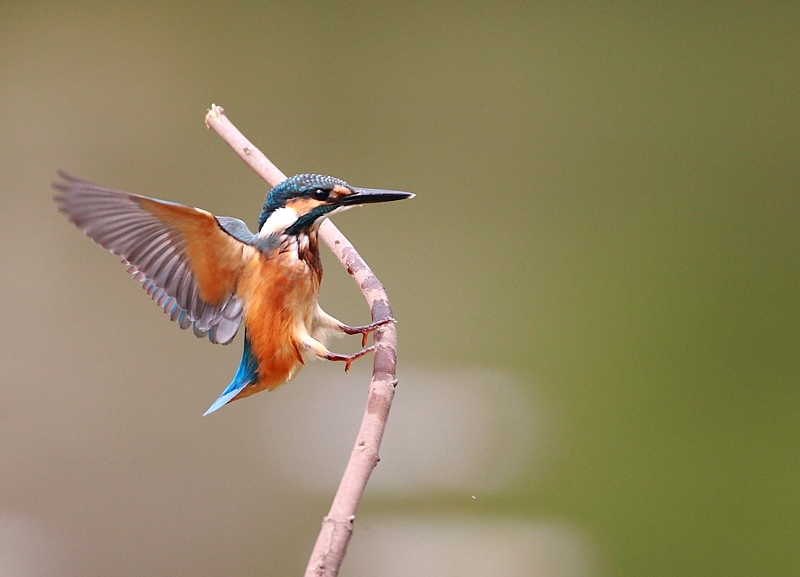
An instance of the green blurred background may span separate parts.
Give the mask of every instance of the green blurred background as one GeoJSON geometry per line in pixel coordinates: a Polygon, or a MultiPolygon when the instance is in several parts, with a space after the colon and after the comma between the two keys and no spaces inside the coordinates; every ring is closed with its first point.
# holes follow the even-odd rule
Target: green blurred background
{"type": "MultiPolygon", "coordinates": [[[[175,328],[108,254],[88,241],[55,210],[49,185],[58,167],[98,183],[241,217],[253,228],[267,189],[202,121],[213,101],[285,172],[328,172],[357,185],[415,191],[415,201],[346,212],[335,220],[387,286],[399,322],[401,382],[391,418],[438,430],[413,446],[393,437],[397,460],[452,453],[444,425],[471,400],[506,398],[471,434],[482,440],[489,429],[510,456],[495,469],[516,471],[497,483],[476,472],[473,491],[448,478],[436,458],[419,480],[369,492],[356,525],[353,554],[366,542],[414,556],[414,536],[450,535],[431,551],[430,574],[675,576],[800,575],[800,36],[800,3],[726,4],[434,3],[349,3],[33,2],[0,3],[0,295],[5,308],[0,413],[0,572],[3,576],[68,575],[300,575],[351,446],[365,398],[365,378],[340,376],[341,366],[316,364],[290,385],[199,418],[236,370],[241,344],[217,348],[175,328]],[[277,476],[262,445],[277,434],[282,448],[301,454],[316,437],[334,438],[334,473],[322,474],[311,461],[277,476]],[[356,394],[341,435],[301,415],[305,403],[345,391],[356,394]],[[461,547],[480,555],[484,546],[497,563],[458,569],[445,560],[461,547]],[[453,392],[424,423],[418,413],[446,381],[453,392]],[[535,556],[515,573],[502,562],[535,556]],[[555,549],[562,551],[561,563],[536,563],[555,549]],[[424,481],[432,470],[444,474],[442,483],[424,481]]],[[[366,308],[350,279],[328,255],[321,305],[350,324],[368,321],[366,308]]],[[[355,560],[342,575],[392,575],[380,548],[374,561],[355,560]]],[[[388,446],[376,476],[394,461],[388,446]]]]}

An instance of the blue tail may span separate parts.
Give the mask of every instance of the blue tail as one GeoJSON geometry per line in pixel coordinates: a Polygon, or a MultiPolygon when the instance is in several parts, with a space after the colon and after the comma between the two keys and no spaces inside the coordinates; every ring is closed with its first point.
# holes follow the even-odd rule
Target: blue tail
{"type": "Polygon", "coordinates": [[[203,417],[214,412],[232,400],[248,385],[257,381],[257,361],[251,351],[251,347],[247,332],[245,332],[243,355],[237,371],[232,381],[219,397],[209,408],[204,414],[203,417]]]}

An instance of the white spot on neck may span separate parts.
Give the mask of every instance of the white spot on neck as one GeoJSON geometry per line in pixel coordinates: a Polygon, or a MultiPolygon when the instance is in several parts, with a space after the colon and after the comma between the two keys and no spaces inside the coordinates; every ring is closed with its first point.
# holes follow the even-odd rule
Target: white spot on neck
{"type": "Polygon", "coordinates": [[[267,219],[257,235],[262,238],[271,234],[282,234],[293,224],[297,221],[298,215],[296,211],[290,207],[282,207],[273,211],[267,219]]]}
{"type": "Polygon", "coordinates": [[[353,206],[340,206],[329,212],[324,214],[315,220],[310,228],[310,230],[317,232],[319,228],[323,221],[333,215],[347,210],[353,206]]]}
{"type": "Polygon", "coordinates": [[[352,208],[355,206],[361,206],[359,205],[344,205],[346,206],[341,206],[327,213],[326,217],[329,217],[335,214],[337,214],[343,212],[352,208]]]}

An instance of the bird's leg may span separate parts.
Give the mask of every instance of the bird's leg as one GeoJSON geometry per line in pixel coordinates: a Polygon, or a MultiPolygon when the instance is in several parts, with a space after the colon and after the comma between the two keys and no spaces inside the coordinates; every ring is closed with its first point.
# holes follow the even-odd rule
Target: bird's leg
{"type": "Polygon", "coordinates": [[[369,334],[378,328],[387,324],[396,322],[395,318],[389,317],[389,318],[374,322],[368,325],[353,327],[346,325],[340,323],[339,329],[346,334],[350,335],[361,334],[362,336],[362,347],[366,346],[367,339],[369,334]]]}
{"type": "Polygon", "coordinates": [[[376,345],[365,348],[358,352],[351,355],[341,354],[332,352],[325,347],[321,342],[306,334],[301,337],[301,344],[304,349],[312,353],[317,357],[332,361],[338,361],[345,362],[345,372],[349,371],[351,363],[355,360],[362,357],[376,349],[376,345]]]}
{"type": "Polygon", "coordinates": [[[354,327],[346,325],[337,319],[327,314],[317,305],[315,316],[315,321],[318,326],[326,329],[338,331],[350,335],[362,334],[362,348],[366,345],[368,334],[380,327],[397,321],[391,317],[367,325],[354,327]]]}
{"type": "Polygon", "coordinates": [[[355,360],[362,357],[376,349],[376,344],[363,349],[355,354],[347,355],[330,352],[323,357],[328,360],[345,362],[345,372],[349,371],[351,363],[355,360]]]}

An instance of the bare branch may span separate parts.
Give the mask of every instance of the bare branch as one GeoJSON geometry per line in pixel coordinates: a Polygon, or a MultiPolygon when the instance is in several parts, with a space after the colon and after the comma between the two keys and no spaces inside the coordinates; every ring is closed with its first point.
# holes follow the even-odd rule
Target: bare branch
{"type": "MultiPolygon", "coordinates": [[[[305,573],[306,577],[335,577],[339,573],[353,530],[355,515],[370,476],[379,459],[379,450],[394,394],[396,365],[397,336],[395,326],[390,323],[374,332],[376,348],[367,405],[355,445],[328,514],[323,520],[322,527],[305,573]]],[[[350,243],[330,221],[326,220],[320,228],[320,236],[355,280],[370,308],[373,322],[393,316],[385,289],[350,243]]],[[[215,130],[260,177],[273,187],[287,178],[272,162],[238,131],[225,115],[221,107],[213,105],[206,116],[206,126],[215,130]]]]}

